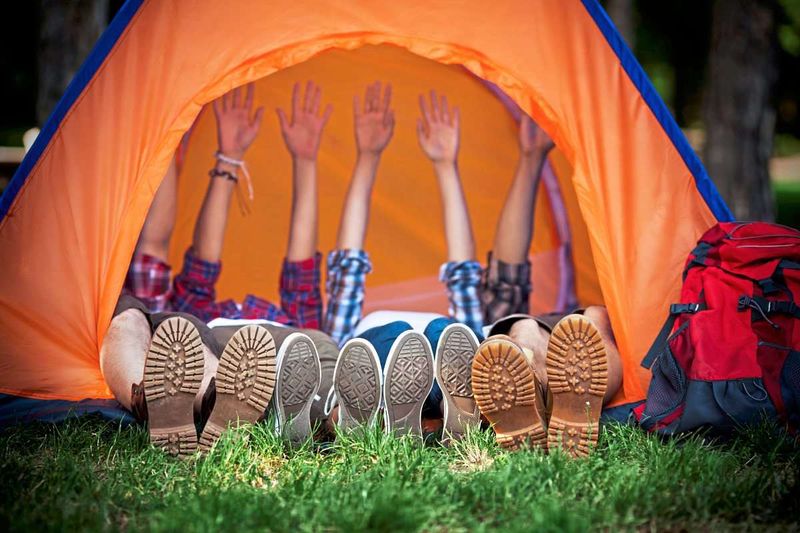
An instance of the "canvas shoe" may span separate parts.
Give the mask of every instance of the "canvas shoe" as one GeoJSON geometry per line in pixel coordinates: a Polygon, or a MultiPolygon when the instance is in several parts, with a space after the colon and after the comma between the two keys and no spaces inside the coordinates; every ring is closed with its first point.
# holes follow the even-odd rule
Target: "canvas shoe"
{"type": "Polygon", "coordinates": [[[494,427],[498,444],[507,449],[515,450],[525,446],[545,448],[547,443],[547,432],[536,399],[537,384],[534,373],[521,348],[507,336],[497,335],[489,338],[479,346],[472,365],[472,385],[476,402],[481,412],[494,427]]]}
{"type": "Polygon", "coordinates": [[[338,358],[334,371],[333,382],[333,389],[339,409],[338,414],[338,428],[349,429],[374,423],[381,405],[382,383],[382,373],[379,358],[372,344],[364,339],[351,339],[343,347],[338,358]]]}
{"type": "Polygon", "coordinates": [[[384,419],[386,432],[398,435],[412,434],[423,438],[421,419],[422,407],[432,388],[434,376],[433,357],[430,343],[424,335],[413,331],[406,331],[397,337],[392,346],[384,370],[383,390],[385,414],[384,419]]]}
{"type": "Polygon", "coordinates": [[[243,422],[255,422],[262,418],[273,394],[276,380],[276,352],[275,341],[267,329],[258,325],[247,325],[236,331],[227,343],[220,358],[215,378],[216,398],[211,414],[200,436],[199,445],[201,451],[209,451],[225,429],[230,425],[236,426],[243,422]]]}
{"type": "Polygon", "coordinates": [[[321,378],[321,368],[319,356],[315,344],[309,336],[295,331],[282,341],[277,356],[277,375],[273,401],[280,430],[290,441],[297,442],[304,441],[312,435],[312,427],[310,415],[311,407],[319,390],[321,378]]]}
{"type": "Polygon", "coordinates": [[[197,448],[197,432],[194,422],[194,402],[201,385],[204,369],[203,345],[198,331],[192,323],[181,317],[172,317],[162,322],[154,331],[145,361],[143,387],[150,440],[153,445],[163,448],[172,455],[184,457],[195,452],[197,448]]]}
{"type": "Polygon", "coordinates": [[[600,416],[608,379],[608,365],[605,346],[598,331],[591,321],[584,316],[573,314],[562,319],[554,327],[549,341],[546,360],[549,390],[553,398],[553,409],[548,430],[548,445],[550,449],[561,448],[569,455],[576,457],[588,455],[597,441],[600,416]]]}
{"type": "Polygon", "coordinates": [[[466,431],[467,425],[480,426],[480,414],[473,394],[472,381],[472,364],[478,345],[477,337],[469,328],[462,324],[451,324],[444,329],[437,347],[435,359],[435,376],[443,395],[443,437],[446,441],[451,438],[460,439],[466,431]]]}

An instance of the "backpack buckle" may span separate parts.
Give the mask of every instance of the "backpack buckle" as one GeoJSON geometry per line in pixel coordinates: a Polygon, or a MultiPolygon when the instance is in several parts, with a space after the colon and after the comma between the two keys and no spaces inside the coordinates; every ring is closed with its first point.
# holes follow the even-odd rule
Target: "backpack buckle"
{"type": "Polygon", "coordinates": [[[681,303],[677,304],[671,304],[670,309],[670,315],[687,314],[692,314],[696,313],[701,310],[701,305],[697,303],[681,303]]]}

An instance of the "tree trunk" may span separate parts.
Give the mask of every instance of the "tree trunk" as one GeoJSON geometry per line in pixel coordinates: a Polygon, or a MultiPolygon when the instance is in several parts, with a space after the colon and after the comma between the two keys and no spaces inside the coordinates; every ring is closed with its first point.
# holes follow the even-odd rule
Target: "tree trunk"
{"type": "Polygon", "coordinates": [[[718,0],[714,3],[707,89],[704,104],[704,117],[706,129],[705,162],[708,170],[737,219],[773,221],[775,212],[768,167],[774,136],[775,112],[773,93],[777,78],[777,5],[775,0],[718,0]]]}
{"type": "Polygon", "coordinates": [[[107,25],[108,17],[108,0],[40,0],[41,18],[38,55],[38,77],[37,120],[41,126],[52,111],[69,83],[107,25]]]}
{"type": "Polygon", "coordinates": [[[633,0],[608,0],[607,5],[607,12],[625,41],[632,50],[635,48],[635,32],[633,16],[633,0]]]}

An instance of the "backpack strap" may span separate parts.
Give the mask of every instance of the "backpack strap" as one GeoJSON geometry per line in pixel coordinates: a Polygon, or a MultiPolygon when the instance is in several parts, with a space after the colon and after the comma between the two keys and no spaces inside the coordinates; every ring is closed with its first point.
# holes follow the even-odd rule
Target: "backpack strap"
{"type": "Polygon", "coordinates": [[[658,356],[666,349],[670,334],[678,317],[684,314],[693,314],[706,309],[706,303],[679,303],[670,305],[670,313],[664,325],[659,333],[650,349],[642,361],[641,365],[646,369],[650,369],[658,356]]]}
{"type": "Polygon", "coordinates": [[[702,241],[701,240],[692,251],[690,255],[692,258],[685,267],[683,273],[683,280],[685,281],[688,274],[689,270],[695,267],[704,267],[708,265],[706,261],[709,250],[713,247],[710,243],[702,241]]]}
{"type": "MultiPolygon", "coordinates": [[[[738,309],[743,310],[750,308],[759,312],[764,319],[769,321],[768,315],[775,314],[785,314],[800,319],[800,307],[794,301],[784,300],[771,300],[760,296],[748,297],[746,294],[739,297],[738,305],[738,309]]],[[[756,314],[753,320],[757,320],[756,314]]]]}

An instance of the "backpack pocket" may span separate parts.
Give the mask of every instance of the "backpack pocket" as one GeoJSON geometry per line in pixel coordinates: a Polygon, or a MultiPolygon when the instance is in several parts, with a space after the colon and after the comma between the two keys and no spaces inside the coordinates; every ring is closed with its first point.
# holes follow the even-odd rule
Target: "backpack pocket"
{"type": "Polygon", "coordinates": [[[687,391],[687,384],[686,375],[676,359],[673,350],[685,346],[690,322],[687,320],[668,338],[664,349],[655,359],[652,364],[652,378],[648,391],[645,407],[639,422],[645,430],[652,431],[657,430],[670,433],[666,428],[674,423],[681,415],[687,391]]]}

